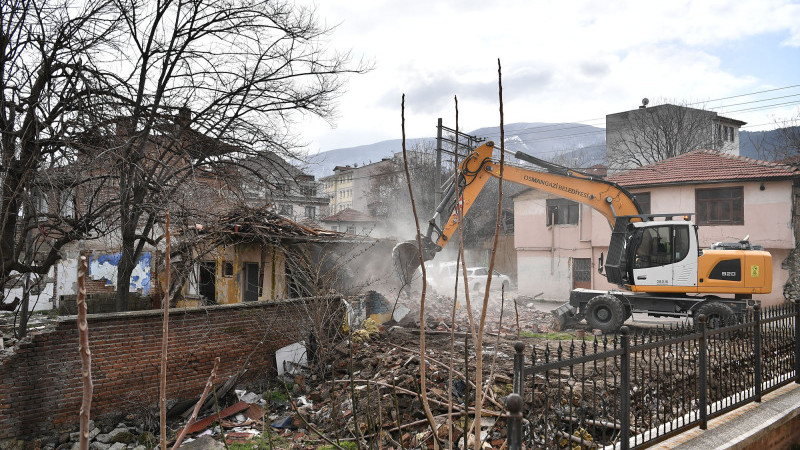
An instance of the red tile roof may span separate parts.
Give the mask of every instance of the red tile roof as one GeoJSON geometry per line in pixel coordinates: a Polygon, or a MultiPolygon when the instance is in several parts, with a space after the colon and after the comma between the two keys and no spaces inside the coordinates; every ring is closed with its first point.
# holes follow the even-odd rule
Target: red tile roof
{"type": "Polygon", "coordinates": [[[321,221],[326,222],[375,222],[375,219],[368,215],[357,210],[351,208],[347,208],[330,216],[326,217],[321,221]]]}
{"type": "Polygon", "coordinates": [[[800,170],[791,166],[708,150],[697,150],[649,165],[614,174],[607,179],[623,186],[658,185],[663,184],[688,184],[709,183],[730,181],[782,179],[800,176],[800,170]]]}
{"type": "Polygon", "coordinates": [[[793,156],[778,160],[777,163],[782,164],[796,166],[800,165],[800,154],[798,154],[793,156]]]}

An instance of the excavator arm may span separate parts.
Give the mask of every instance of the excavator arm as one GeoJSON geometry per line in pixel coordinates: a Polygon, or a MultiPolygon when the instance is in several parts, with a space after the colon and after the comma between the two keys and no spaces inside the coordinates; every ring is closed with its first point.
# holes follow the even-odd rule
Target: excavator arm
{"type": "MultiPolygon", "coordinates": [[[[622,187],[612,182],[539,159],[521,152],[515,152],[515,158],[542,167],[544,172],[517,166],[503,165],[503,181],[510,181],[587,205],[602,213],[613,230],[617,216],[633,216],[642,214],[641,209],[633,196],[622,187]]],[[[489,141],[470,153],[460,165],[456,178],[452,181],[428,226],[426,234],[422,239],[422,260],[430,260],[446,245],[458,227],[459,203],[463,210],[461,215],[466,215],[474,203],[478,195],[491,177],[500,178],[501,170],[499,162],[492,159],[494,143],[489,141]],[[448,217],[441,225],[437,224],[439,217],[448,217]],[[458,190],[461,198],[453,201],[458,190]]],[[[393,259],[398,273],[404,284],[410,281],[413,274],[421,263],[417,240],[399,243],[393,250],[393,259]]]]}

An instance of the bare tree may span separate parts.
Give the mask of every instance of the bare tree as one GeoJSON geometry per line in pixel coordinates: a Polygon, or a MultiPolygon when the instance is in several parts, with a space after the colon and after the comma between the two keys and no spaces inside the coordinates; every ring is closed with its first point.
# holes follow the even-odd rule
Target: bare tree
{"type": "MultiPolygon", "coordinates": [[[[391,160],[391,164],[381,165],[371,177],[368,203],[372,206],[372,216],[389,221],[396,221],[407,218],[406,207],[411,203],[406,181],[403,176],[404,168],[402,154],[398,152],[391,160]]],[[[407,152],[409,171],[412,178],[412,187],[415,200],[424,216],[432,214],[437,205],[434,204],[436,188],[435,184],[436,158],[436,150],[433,144],[424,144],[417,144],[407,152]]],[[[452,172],[444,168],[442,172],[442,179],[446,179],[452,172]]],[[[447,167],[446,160],[443,166],[447,167]]]]}
{"type": "Polygon", "coordinates": [[[607,116],[607,159],[609,167],[613,169],[623,169],[647,165],[685,153],[699,149],[715,149],[719,146],[714,133],[714,121],[717,116],[714,112],[672,104],[663,104],[607,116]]]}
{"type": "MultiPolygon", "coordinates": [[[[120,121],[120,139],[113,152],[117,162],[113,167],[118,180],[121,235],[121,254],[117,275],[117,305],[120,310],[126,307],[131,274],[146,244],[156,244],[158,219],[176,193],[193,191],[192,185],[206,183],[200,178],[212,178],[212,186],[223,190],[229,187],[238,170],[252,170],[241,163],[244,159],[270,165],[266,150],[289,157],[299,143],[290,128],[299,113],[330,117],[345,74],[367,70],[362,63],[351,67],[348,55],[328,51],[325,40],[331,30],[319,26],[313,11],[299,7],[288,1],[238,0],[227,2],[204,0],[148,2],[135,0],[117,0],[130,45],[124,51],[130,57],[123,62],[125,88],[118,106],[120,121]]],[[[197,201],[188,211],[176,211],[176,225],[188,221],[194,212],[206,210],[197,201]]]]}
{"type": "Polygon", "coordinates": [[[798,116],[787,119],[777,119],[774,121],[775,129],[768,131],[754,132],[749,135],[750,142],[755,148],[759,159],[774,161],[797,157],[800,153],[800,112],[798,112],[798,116]]]}
{"type": "Polygon", "coordinates": [[[2,162],[0,166],[1,201],[0,214],[0,288],[6,289],[22,276],[24,287],[19,334],[25,334],[32,274],[45,275],[60,257],[61,249],[72,241],[96,236],[113,203],[98,195],[104,183],[103,177],[95,177],[89,161],[79,159],[84,149],[99,144],[102,139],[104,106],[115,90],[114,77],[104,68],[106,56],[115,52],[119,21],[112,2],[105,0],[75,2],[68,0],[12,0],[4,1],[0,16],[0,58],[2,65],[0,120],[2,162]],[[75,194],[79,188],[83,193],[79,199],[75,194]]]}

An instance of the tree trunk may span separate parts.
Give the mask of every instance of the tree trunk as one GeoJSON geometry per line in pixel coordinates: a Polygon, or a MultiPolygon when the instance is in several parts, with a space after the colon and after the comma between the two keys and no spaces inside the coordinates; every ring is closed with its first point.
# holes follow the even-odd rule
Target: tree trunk
{"type": "Polygon", "coordinates": [[[132,273],[137,263],[135,259],[135,251],[134,240],[132,236],[128,238],[123,231],[122,246],[121,253],[117,269],[116,311],[127,311],[129,308],[129,301],[130,281],[132,273]]]}

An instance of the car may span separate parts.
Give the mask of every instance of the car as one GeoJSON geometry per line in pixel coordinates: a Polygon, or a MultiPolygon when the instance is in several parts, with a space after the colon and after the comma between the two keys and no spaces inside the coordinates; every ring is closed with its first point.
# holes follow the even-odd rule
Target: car
{"type": "MultiPolygon", "coordinates": [[[[456,272],[458,269],[459,281],[459,291],[463,292],[462,272],[455,262],[443,262],[438,264],[430,263],[426,263],[426,271],[428,283],[432,289],[441,294],[452,294],[456,277],[456,272]]],[[[467,274],[467,278],[471,292],[482,292],[486,284],[489,271],[488,267],[470,267],[466,269],[467,274]]],[[[493,290],[509,290],[511,283],[510,277],[493,270],[492,282],[491,286],[493,290]]]]}
{"type": "MultiPolygon", "coordinates": [[[[489,269],[488,267],[474,267],[472,268],[467,268],[467,277],[469,281],[470,290],[473,292],[482,292],[484,289],[488,279],[489,269]]],[[[492,271],[492,278],[491,287],[494,289],[508,291],[511,283],[510,278],[506,275],[501,274],[495,270],[496,271],[492,271]]]]}

